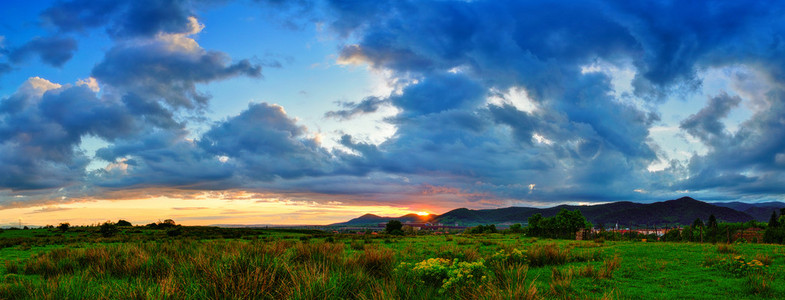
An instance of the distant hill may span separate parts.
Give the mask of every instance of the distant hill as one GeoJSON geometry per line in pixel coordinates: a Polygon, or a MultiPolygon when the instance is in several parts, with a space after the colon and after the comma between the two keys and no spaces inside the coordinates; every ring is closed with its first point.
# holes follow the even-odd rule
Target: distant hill
{"type": "Polygon", "coordinates": [[[425,222],[429,221],[434,223],[468,225],[487,224],[502,224],[525,223],[530,216],[539,213],[546,217],[555,216],[561,209],[578,210],[593,224],[601,223],[610,226],[617,224],[621,226],[641,226],[690,225],[697,217],[705,221],[712,213],[720,222],[745,222],[753,219],[752,215],[734,209],[700,201],[688,197],[684,197],[679,199],[647,204],[628,202],[616,202],[605,204],[585,206],[561,205],[549,208],[513,207],[475,210],[464,208],[456,209],[440,215],[432,215],[425,217],[412,214],[395,218],[384,217],[368,214],[344,223],[333,225],[362,225],[384,223],[394,218],[403,222],[425,222]]]}
{"type": "Polygon", "coordinates": [[[773,202],[754,203],[734,202],[723,202],[711,203],[718,206],[731,208],[735,210],[743,212],[751,216],[756,220],[762,222],[768,222],[770,218],[772,211],[777,211],[778,215],[780,209],[785,207],[785,202],[773,202]]]}
{"type": "Polygon", "coordinates": [[[384,217],[373,214],[366,214],[360,217],[341,223],[331,224],[331,226],[361,226],[376,225],[380,223],[385,223],[391,220],[398,220],[404,223],[424,223],[429,222],[433,220],[433,215],[422,216],[415,214],[409,214],[398,217],[384,217]]]}

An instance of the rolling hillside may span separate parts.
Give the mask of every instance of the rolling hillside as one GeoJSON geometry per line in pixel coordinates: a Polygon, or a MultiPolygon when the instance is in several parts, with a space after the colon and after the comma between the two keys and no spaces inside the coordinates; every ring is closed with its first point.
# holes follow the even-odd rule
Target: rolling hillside
{"type": "Polygon", "coordinates": [[[464,225],[525,223],[530,216],[539,213],[546,217],[555,216],[561,209],[578,210],[591,222],[595,225],[601,223],[611,227],[617,223],[621,226],[648,226],[689,225],[697,218],[701,218],[705,222],[712,213],[721,222],[744,222],[754,219],[750,214],[730,208],[700,201],[688,197],[684,197],[679,199],[647,204],[628,202],[618,202],[588,206],[582,206],[562,205],[549,208],[515,207],[475,210],[464,208],[456,209],[440,215],[432,215],[425,217],[412,214],[399,217],[384,217],[368,214],[346,222],[332,225],[366,225],[382,223],[394,219],[404,222],[427,222],[464,225]]]}

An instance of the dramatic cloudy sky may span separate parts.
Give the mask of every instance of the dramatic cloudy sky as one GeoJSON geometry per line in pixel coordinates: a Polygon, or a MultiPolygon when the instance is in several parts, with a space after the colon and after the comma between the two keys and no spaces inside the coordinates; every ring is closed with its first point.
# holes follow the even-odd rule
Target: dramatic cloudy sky
{"type": "Polygon", "coordinates": [[[79,0],[73,1],[7,1],[0,4],[0,224],[92,223],[122,217],[138,224],[168,218],[187,224],[313,224],[337,222],[368,212],[389,215],[421,211],[440,213],[459,207],[481,208],[629,201],[649,202],[688,196],[707,201],[768,201],[785,199],[785,6],[775,1],[368,1],[189,0],[110,1],[79,0]]]}

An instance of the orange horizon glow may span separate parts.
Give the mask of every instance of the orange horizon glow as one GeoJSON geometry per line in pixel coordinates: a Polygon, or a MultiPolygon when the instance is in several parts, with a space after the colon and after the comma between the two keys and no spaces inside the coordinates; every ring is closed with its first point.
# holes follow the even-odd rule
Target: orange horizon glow
{"type": "Polygon", "coordinates": [[[126,220],[135,225],[143,225],[171,218],[178,224],[199,226],[216,225],[326,225],[348,221],[368,213],[384,216],[401,216],[414,213],[420,216],[427,216],[431,213],[408,206],[361,204],[344,203],[336,201],[319,202],[313,201],[296,201],[271,197],[259,198],[255,195],[239,192],[220,195],[214,194],[204,197],[182,197],[163,196],[134,199],[112,200],[95,199],[56,204],[52,203],[30,206],[0,209],[0,226],[36,226],[55,225],[68,222],[73,226],[100,224],[107,221],[116,222],[121,219],[126,220]]]}

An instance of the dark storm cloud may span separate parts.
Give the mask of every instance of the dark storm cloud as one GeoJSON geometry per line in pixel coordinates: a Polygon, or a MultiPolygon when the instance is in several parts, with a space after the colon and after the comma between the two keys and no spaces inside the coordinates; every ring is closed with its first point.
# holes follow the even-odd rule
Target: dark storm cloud
{"type": "Polygon", "coordinates": [[[194,16],[193,6],[195,2],[210,2],[208,1],[162,0],[142,1],[120,1],[110,0],[106,1],[80,0],[73,1],[60,1],[40,14],[44,23],[53,26],[62,32],[85,32],[89,29],[100,27],[105,27],[107,33],[116,38],[135,37],[151,37],[160,32],[175,33],[185,33],[190,31],[190,24],[188,17],[194,16]]]}
{"type": "Polygon", "coordinates": [[[682,121],[679,128],[686,130],[691,135],[710,145],[716,145],[726,140],[729,134],[725,131],[725,127],[721,120],[722,118],[727,117],[731,109],[739,105],[741,98],[737,96],[732,96],[724,93],[716,97],[711,98],[707,106],[695,114],[682,121]]]}
{"type": "Polygon", "coordinates": [[[89,180],[100,186],[111,188],[150,187],[154,186],[211,189],[225,189],[252,185],[256,182],[268,182],[278,179],[293,179],[308,176],[321,176],[332,172],[335,162],[331,155],[312,138],[307,136],[307,130],[286,115],[281,106],[263,103],[249,105],[248,109],[238,115],[216,123],[197,140],[192,142],[185,139],[186,131],[156,129],[128,139],[115,141],[112,145],[98,150],[96,156],[104,160],[116,163],[113,167],[93,172],[89,180]]]}
{"type": "Polygon", "coordinates": [[[784,193],[785,159],[785,129],[781,116],[785,115],[785,92],[778,85],[769,90],[763,100],[767,107],[758,111],[746,121],[738,125],[738,129],[732,133],[726,130],[720,119],[726,115],[729,108],[737,105],[739,100],[723,95],[713,98],[709,105],[697,114],[687,119],[682,125],[695,125],[687,128],[689,132],[702,140],[709,149],[707,155],[696,155],[691,159],[688,167],[693,176],[678,183],[686,189],[705,189],[714,188],[741,195],[754,194],[784,193]]]}
{"type": "Polygon", "coordinates": [[[44,38],[38,37],[33,39],[21,46],[10,51],[8,56],[13,63],[17,64],[27,59],[32,56],[36,55],[45,63],[55,67],[60,67],[73,57],[74,53],[77,49],[77,44],[76,39],[64,37],[48,37],[44,38]]]}
{"type": "MultiPolygon", "coordinates": [[[[0,181],[0,187],[19,190],[57,187],[79,182],[84,177],[84,169],[89,160],[83,153],[75,148],[87,134],[111,140],[135,130],[133,119],[118,103],[103,99],[98,99],[92,91],[82,86],[57,88],[47,91],[42,96],[22,90],[0,101],[0,150],[2,157],[3,177],[0,181]]],[[[27,84],[29,90],[33,88],[32,79],[27,84]]]]}
{"type": "MultiPolygon", "coordinates": [[[[687,3],[607,1],[482,1],[386,2],[354,6],[337,1],[329,2],[333,15],[333,29],[341,35],[356,35],[358,43],[344,46],[340,56],[344,62],[366,63],[375,68],[391,70],[403,78],[414,77],[420,82],[407,87],[401,95],[390,96],[391,103],[402,110],[401,117],[454,109],[489,117],[494,123],[508,127],[520,148],[504,148],[505,132],[488,126],[473,140],[474,132],[442,123],[435,125],[416,118],[393,118],[399,128],[395,136],[376,149],[383,157],[388,154],[396,160],[382,160],[385,171],[401,172],[436,171],[483,180],[492,185],[503,186],[506,178],[536,183],[541,191],[558,186],[546,195],[535,195],[538,189],[501,191],[495,193],[555,200],[565,197],[591,200],[639,197],[631,190],[664,187],[655,181],[660,174],[648,172],[647,166],[657,158],[649,140],[649,127],[660,119],[655,108],[648,111],[611,96],[611,79],[600,73],[586,73],[583,67],[601,62],[622,66],[629,63],[637,70],[633,83],[635,95],[654,100],[700,87],[699,70],[741,62],[766,69],[774,80],[783,78],[783,59],[777,54],[777,37],[783,34],[782,6],[767,2],[756,3],[703,1],[687,3]],[[522,86],[539,109],[525,113],[509,105],[478,107],[475,94],[449,93],[476,84],[478,90],[504,90],[512,86],[522,86]],[[457,71],[466,83],[457,84],[441,78],[446,71],[457,71]],[[447,88],[428,95],[415,90],[441,84],[447,88]]],[[[784,136],[771,117],[763,114],[744,124],[737,134],[724,136],[724,127],[716,120],[738,104],[739,99],[729,96],[716,98],[711,106],[681,123],[685,131],[702,139],[713,136],[734,147],[713,149],[703,163],[693,162],[688,172],[703,183],[694,188],[710,188],[730,181],[759,183],[766,176],[740,175],[744,170],[765,168],[763,162],[776,166],[778,152],[781,164],[785,166],[785,154],[776,138],[784,136]],[[740,145],[755,145],[753,150],[740,145]],[[719,163],[722,167],[708,168],[719,163]]],[[[779,104],[772,106],[771,115],[779,114],[779,104]]],[[[670,182],[683,187],[678,181],[674,176],[670,182]]]]}
{"type": "Polygon", "coordinates": [[[209,82],[242,75],[253,77],[261,77],[261,66],[251,64],[247,59],[232,64],[230,57],[224,53],[213,51],[206,51],[200,48],[196,49],[181,49],[176,45],[163,41],[158,40],[140,44],[136,43],[119,45],[109,50],[103,60],[94,67],[92,72],[94,77],[103,83],[136,93],[138,95],[163,101],[175,108],[200,108],[207,104],[209,97],[196,91],[196,84],[209,82]]]}
{"type": "Polygon", "coordinates": [[[382,169],[391,172],[433,172],[476,179],[497,187],[523,181],[523,186],[500,192],[522,198],[537,192],[527,186],[533,183],[552,193],[559,188],[585,186],[569,195],[576,198],[596,199],[586,192],[598,188],[610,197],[620,194],[628,195],[635,188],[616,183],[631,184],[630,178],[642,179],[641,172],[656,155],[647,143],[648,128],[658,117],[608,96],[611,90],[609,78],[601,74],[585,74],[581,68],[598,60],[616,63],[643,51],[633,35],[601,5],[585,2],[511,2],[499,1],[410,3],[401,1],[386,4],[384,11],[372,6],[333,5],[337,15],[369,16],[364,22],[340,23],[336,31],[352,30],[360,36],[358,44],[346,46],[341,53],[343,61],[366,62],[376,68],[392,69],[402,76],[413,75],[418,81],[404,89],[402,94],[391,96],[391,103],[403,111],[396,120],[399,130],[392,139],[379,146],[379,151],[394,159],[385,160],[382,169]],[[491,89],[504,90],[512,86],[523,86],[540,109],[536,112],[523,112],[510,105],[483,107],[483,102],[491,89]],[[456,122],[439,111],[452,111],[451,116],[472,115],[483,120],[479,122],[456,122]],[[431,114],[426,118],[404,117],[431,114]],[[498,127],[484,120],[492,120],[498,127]]]}
{"type": "MultiPolygon", "coordinates": [[[[377,191],[407,194],[422,192],[457,195],[458,201],[595,201],[670,198],[680,189],[745,196],[783,193],[785,169],[785,91],[784,6],[776,2],[510,1],[353,1],[297,2],[263,1],[266,9],[277,9],[306,20],[318,19],[329,31],[348,42],[338,52],[339,63],[363,64],[390,73],[401,88],[387,97],[367,97],[324,115],[341,120],[377,111],[381,105],[392,105],[401,112],[384,120],[396,126],[395,134],[378,145],[346,134],[337,142],[343,147],[330,152],[278,105],[252,104],[242,113],[211,125],[205,133],[193,138],[179,114],[205,108],[210,98],[198,91],[196,85],[241,76],[261,78],[261,67],[246,60],[234,60],[225,53],[201,49],[189,36],[198,33],[193,1],[59,2],[42,14],[42,19],[62,32],[81,32],[103,27],[115,42],[91,73],[114,97],[99,98],[85,88],[68,87],[37,98],[20,92],[0,102],[0,165],[11,171],[0,177],[0,188],[29,189],[66,186],[80,181],[106,188],[162,186],[195,189],[259,188],[285,192],[300,191],[385,197],[377,191]],[[684,164],[674,161],[664,171],[650,172],[647,168],[659,158],[649,130],[660,120],[658,106],[664,98],[686,96],[702,84],[698,74],[706,69],[743,65],[761,72],[769,84],[759,100],[723,93],[711,99],[708,106],[680,123],[680,129],[703,142],[708,150],[684,164]],[[88,158],[74,147],[86,136],[96,136],[111,144],[99,150],[96,156],[113,164],[85,175],[88,158]],[[634,69],[633,95],[618,96],[612,78],[601,66],[634,69]],[[745,100],[757,103],[752,117],[731,133],[722,121],[745,100]],[[487,99],[515,88],[524,89],[530,109],[522,109],[510,99],[489,105],[487,99]]],[[[53,65],[62,65],[69,51],[27,50],[53,65]]]]}
{"type": "Polygon", "coordinates": [[[379,107],[387,103],[387,100],[377,97],[368,97],[357,103],[353,102],[349,102],[341,103],[341,106],[346,109],[333,111],[328,111],[325,115],[326,118],[334,118],[340,120],[347,120],[353,117],[364,114],[373,113],[377,111],[379,107]]]}
{"type": "Polygon", "coordinates": [[[207,152],[219,156],[226,156],[238,168],[237,172],[253,180],[271,180],[275,178],[295,178],[305,176],[320,176],[330,171],[331,165],[330,154],[313,139],[306,135],[306,129],[288,117],[282,107],[263,103],[249,105],[248,109],[239,115],[217,124],[204,134],[197,144],[207,152]]]}

